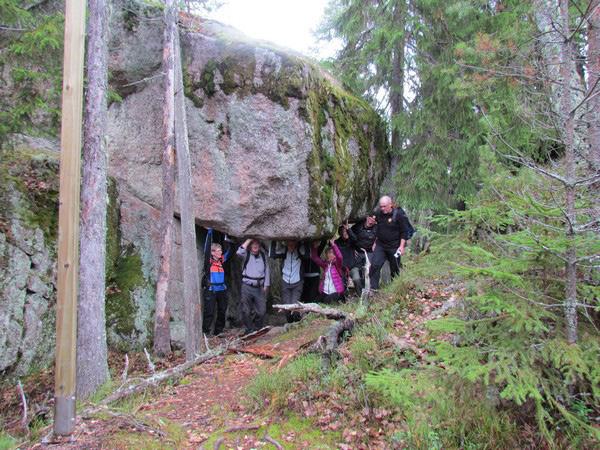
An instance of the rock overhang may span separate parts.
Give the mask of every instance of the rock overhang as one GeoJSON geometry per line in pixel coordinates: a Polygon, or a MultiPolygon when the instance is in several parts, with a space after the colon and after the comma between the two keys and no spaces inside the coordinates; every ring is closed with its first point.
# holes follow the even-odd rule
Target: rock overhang
{"type": "MultiPolygon", "coordinates": [[[[231,28],[215,22],[183,15],[181,29],[184,81],[194,192],[194,214],[199,225],[214,228],[234,236],[251,236],[266,239],[306,239],[330,236],[344,219],[365,214],[374,204],[389,161],[385,126],[378,114],[363,100],[346,92],[341,85],[314,62],[295,53],[261,42],[249,40],[231,28]]],[[[127,81],[134,74],[142,74],[150,80],[110,109],[109,149],[111,156],[111,172],[128,192],[154,207],[161,207],[161,171],[160,167],[162,103],[161,81],[153,71],[160,60],[159,49],[153,44],[147,49],[153,56],[135,56],[144,67],[136,67],[117,55],[112,58],[114,69],[127,81]]],[[[139,39],[121,30],[121,52],[131,54],[130,45],[140,45],[139,39]]],[[[162,35],[157,24],[142,24],[158,37],[162,35]]]]}

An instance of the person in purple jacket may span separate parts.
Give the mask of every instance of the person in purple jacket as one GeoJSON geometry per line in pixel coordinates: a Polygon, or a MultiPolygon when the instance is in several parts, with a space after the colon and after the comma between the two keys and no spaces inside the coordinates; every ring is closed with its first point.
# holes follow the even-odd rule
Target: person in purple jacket
{"type": "Polygon", "coordinates": [[[330,247],[326,249],[324,259],[320,257],[317,250],[319,243],[314,243],[311,252],[311,258],[322,270],[322,274],[319,289],[319,301],[325,303],[335,302],[341,300],[345,291],[343,268],[343,257],[338,247],[332,238],[330,242],[330,247]]]}

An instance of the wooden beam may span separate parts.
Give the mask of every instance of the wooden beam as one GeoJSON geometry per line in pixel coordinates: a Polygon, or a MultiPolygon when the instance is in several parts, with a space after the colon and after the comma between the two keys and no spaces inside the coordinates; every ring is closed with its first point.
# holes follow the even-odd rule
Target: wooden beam
{"type": "Polygon", "coordinates": [[[76,331],[78,284],[79,250],[80,163],[81,153],[85,24],[86,0],[65,0],[65,19],[62,108],[59,206],[57,288],[56,329],[54,434],[59,435],[68,435],[72,433],[75,423],[76,353],[76,331]]]}

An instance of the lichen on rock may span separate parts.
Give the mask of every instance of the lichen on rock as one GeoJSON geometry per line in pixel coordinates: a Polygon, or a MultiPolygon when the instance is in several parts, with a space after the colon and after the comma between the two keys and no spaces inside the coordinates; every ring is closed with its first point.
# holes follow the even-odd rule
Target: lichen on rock
{"type": "Polygon", "coordinates": [[[0,371],[8,375],[24,375],[36,367],[44,367],[53,358],[55,317],[54,306],[56,301],[55,278],[56,233],[53,227],[57,219],[56,201],[58,189],[57,176],[58,161],[56,152],[19,146],[10,150],[4,149],[0,159],[0,371]]]}

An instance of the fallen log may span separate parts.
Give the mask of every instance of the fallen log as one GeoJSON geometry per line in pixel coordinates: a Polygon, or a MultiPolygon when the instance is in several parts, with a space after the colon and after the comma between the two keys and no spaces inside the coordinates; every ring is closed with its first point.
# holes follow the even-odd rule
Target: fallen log
{"type": "Polygon", "coordinates": [[[317,314],[322,315],[329,319],[336,320],[345,319],[350,316],[350,314],[334,308],[323,307],[316,303],[303,303],[299,302],[292,304],[279,304],[273,305],[273,308],[280,310],[291,312],[296,312],[313,313],[317,314]]]}
{"type": "MultiPolygon", "coordinates": [[[[147,378],[137,381],[133,380],[128,385],[122,386],[100,402],[100,407],[103,407],[134,394],[139,393],[150,387],[153,387],[167,380],[183,376],[185,372],[196,365],[206,362],[225,353],[232,346],[238,343],[237,339],[236,341],[222,346],[198,356],[192,360],[157,373],[147,378]]],[[[92,408],[89,410],[85,410],[82,415],[94,412],[99,408],[92,408]]]]}

